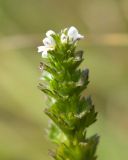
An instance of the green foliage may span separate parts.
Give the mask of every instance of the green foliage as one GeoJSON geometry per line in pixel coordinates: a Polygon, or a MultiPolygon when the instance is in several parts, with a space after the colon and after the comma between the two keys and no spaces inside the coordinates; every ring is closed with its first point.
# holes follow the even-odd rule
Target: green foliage
{"type": "Polygon", "coordinates": [[[44,46],[40,46],[38,49],[42,54],[43,62],[41,62],[42,77],[38,87],[42,91],[47,95],[51,103],[45,110],[45,112],[49,117],[52,121],[50,125],[48,133],[50,138],[53,142],[57,144],[57,148],[56,151],[51,151],[50,153],[55,160],[95,160],[96,156],[95,154],[97,145],[99,140],[99,136],[95,135],[89,138],[86,136],[87,128],[96,121],[97,113],[92,102],[91,97],[87,96],[88,97],[82,97],[82,91],[86,89],[89,82],[88,77],[89,79],[89,70],[87,69],[81,70],[79,67],[83,60],[83,51],[76,51],[77,41],[84,37],[80,35],[75,27],[71,27],[62,31],[58,34],[52,31],[48,31],[46,34],[47,36],[44,40],[44,46]]]}

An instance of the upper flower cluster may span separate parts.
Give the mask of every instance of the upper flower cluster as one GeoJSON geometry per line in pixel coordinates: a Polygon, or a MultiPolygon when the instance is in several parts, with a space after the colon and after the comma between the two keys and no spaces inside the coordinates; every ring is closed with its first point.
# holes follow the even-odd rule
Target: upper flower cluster
{"type": "MultiPolygon", "coordinates": [[[[65,44],[70,43],[68,44],[73,44],[79,40],[84,38],[84,36],[80,34],[79,33],[77,29],[73,26],[68,29],[66,27],[64,30],[63,29],[59,35],[60,42],[61,44],[65,44]]],[[[46,32],[46,38],[43,39],[43,44],[44,44],[43,46],[39,46],[38,48],[38,52],[41,52],[42,53],[42,57],[45,58],[47,58],[48,52],[49,51],[54,50],[56,46],[56,42],[55,37],[57,35],[54,31],[50,30],[46,32]]]]}

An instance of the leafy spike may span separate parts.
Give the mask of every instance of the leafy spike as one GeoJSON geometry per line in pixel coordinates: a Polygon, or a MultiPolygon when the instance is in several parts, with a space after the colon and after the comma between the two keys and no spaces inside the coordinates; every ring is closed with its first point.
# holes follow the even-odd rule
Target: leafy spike
{"type": "Polygon", "coordinates": [[[51,101],[49,106],[43,111],[47,114],[52,121],[48,130],[48,134],[50,139],[55,143],[56,143],[58,148],[54,151],[49,151],[49,154],[56,160],[96,160],[96,150],[99,140],[99,136],[95,135],[91,137],[87,137],[86,133],[89,126],[95,122],[97,118],[97,113],[93,104],[90,96],[82,97],[82,92],[86,89],[89,82],[89,69],[85,68],[83,71],[79,67],[83,60],[83,51],[76,51],[77,44],[80,39],[83,39],[83,37],[76,28],[72,26],[68,30],[67,28],[63,30],[58,34],[51,30],[46,33],[46,38],[43,40],[44,46],[38,47],[38,52],[42,53],[43,62],[40,63],[40,67],[42,72],[42,76],[38,88],[43,92],[48,95],[49,100],[51,101]]]}

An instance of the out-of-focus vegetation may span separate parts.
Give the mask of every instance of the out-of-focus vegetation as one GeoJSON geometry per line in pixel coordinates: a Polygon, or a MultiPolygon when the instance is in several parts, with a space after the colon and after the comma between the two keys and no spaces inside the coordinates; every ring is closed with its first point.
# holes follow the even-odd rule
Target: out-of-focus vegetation
{"type": "Polygon", "coordinates": [[[47,126],[47,117],[43,114],[43,109],[46,104],[46,97],[36,88],[40,74],[38,67],[39,63],[41,60],[40,56],[37,52],[37,46],[39,46],[46,30],[51,29],[57,31],[68,26],[75,25],[87,38],[80,45],[85,51],[85,64],[81,66],[83,67],[87,66],[90,70],[90,84],[87,91],[92,95],[94,102],[99,113],[97,124],[90,129],[90,134],[95,131],[101,135],[101,140],[99,148],[98,148],[99,160],[115,160],[128,159],[128,155],[127,151],[128,147],[128,139],[127,137],[128,131],[128,79],[128,1],[126,0],[78,0],[80,1],[68,0],[63,1],[57,0],[21,0],[0,0],[0,160],[46,160],[50,159],[47,154],[47,150],[52,147],[46,136],[45,129],[47,126]]]}

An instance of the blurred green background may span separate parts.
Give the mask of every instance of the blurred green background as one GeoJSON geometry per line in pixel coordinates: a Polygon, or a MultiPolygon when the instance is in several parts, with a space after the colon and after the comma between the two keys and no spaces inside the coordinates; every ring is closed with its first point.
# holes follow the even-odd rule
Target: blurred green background
{"type": "Polygon", "coordinates": [[[47,137],[45,130],[47,127],[48,119],[43,112],[44,107],[46,107],[46,98],[37,88],[37,86],[40,75],[38,68],[41,57],[37,52],[37,46],[40,46],[46,31],[50,29],[54,30],[57,32],[66,27],[74,25],[80,30],[80,33],[85,35],[86,39],[80,42],[80,47],[85,50],[85,63],[80,67],[88,67],[90,70],[90,83],[87,90],[83,94],[91,94],[97,110],[99,114],[97,123],[89,129],[89,134],[100,133],[101,139],[98,149],[99,160],[119,160],[128,159],[128,100],[128,18],[128,0],[122,0],[54,0],[0,0],[0,160],[49,160],[48,151],[52,146],[47,137]]]}

